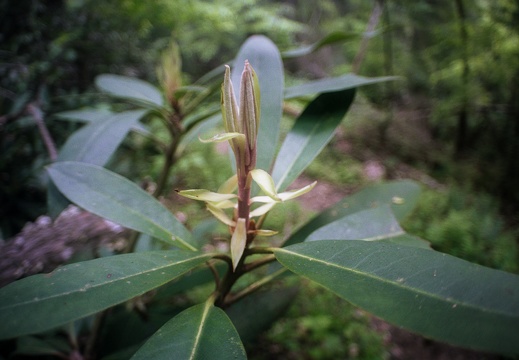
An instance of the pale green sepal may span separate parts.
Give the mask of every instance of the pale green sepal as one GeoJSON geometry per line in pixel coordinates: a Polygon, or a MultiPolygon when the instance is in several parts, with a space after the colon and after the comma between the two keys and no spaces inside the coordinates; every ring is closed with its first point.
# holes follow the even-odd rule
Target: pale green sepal
{"type": "Polygon", "coordinates": [[[239,119],[239,113],[238,106],[234,92],[233,86],[231,80],[230,71],[230,67],[226,65],[225,70],[224,81],[222,85],[222,91],[221,102],[222,114],[225,128],[227,132],[236,132],[241,133],[244,131],[240,128],[239,119]]]}
{"type": "Polygon", "coordinates": [[[282,202],[293,199],[305,194],[310,191],[314,188],[317,182],[314,182],[302,188],[288,191],[276,194],[279,200],[276,200],[268,196],[258,196],[251,198],[251,203],[271,203],[282,202]]]}
{"type": "Polygon", "coordinates": [[[218,192],[219,193],[223,193],[227,194],[228,193],[232,193],[237,189],[238,183],[237,179],[237,175],[235,174],[227,180],[219,187],[218,192]]]}
{"type": "Polygon", "coordinates": [[[242,130],[247,136],[249,147],[250,149],[254,149],[256,145],[257,134],[259,123],[259,98],[256,96],[259,91],[259,87],[258,80],[254,81],[254,71],[246,59],[243,74],[242,75],[240,91],[240,104],[239,115],[241,118],[241,122],[243,127],[242,130]]]}
{"type": "Polygon", "coordinates": [[[302,188],[285,192],[279,193],[278,196],[282,201],[290,200],[305,194],[313,189],[317,183],[315,180],[314,182],[302,188]]]}
{"type": "Polygon", "coordinates": [[[246,244],[247,237],[246,228],[246,220],[243,218],[238,218],[235,229],[231,239],[231,255],[233,266],[233,270],[235,270],[243,254],[246,244]]]}
{"type": "Polygon", "coordinates": [[[277,200],[275,200],[268,196],[254,196],[256,197],[252,197],[250,200],[251,203],[264,203],[268,204],[273,203],[277,203],[281,202],[281,199],[277,200]]]}
{"type": "Polygon", "coordinates": [[[225,201],[215,202],[209,202],[213,207],[221,209],[227,209],[236,207],[236,203],[233,202],[229,200],[223,200],[225,201]]]}
{"type": "Polygon", "coordinates": [[[258,236],[263,236],[267,237],[269,236],[273,236],[279,233],[278,232],[278,231],[269,230],[263,229],[259,229],[261,230],[256,230],[255,229],[254,234],[258,236]]]}
{"type": "Polygon", "coordinates": [[[250,212],[249,216],[252,217],[256,217],[261,216],[265,214],[273,208],[277,203],[278,202],[272,202],[261,206],[250,212]]]}
{"type": "Polygon", "coordinates": [[[212,205],[208,203],[207,205],[207,209],[220,221],[225,224],[229,226],[235,227],[237,223],[227,216],[227,215],[223,210],[212,205]]]}
{"type": "Polygon", "coordinates": [[[222,194],[203,189],[190,189],[188,190],[184,190],[178,191],[179,196],[180,195],[191,199],[209,202],[219,202],[238,197],[234,194],[222,194]]]}
{"type": "Polygon", "coordinates": [[[274,200],[281,201],[281,200],[278,196],[274,182],[271,176],[265,171],[261,169],[255,169],[250,172],[253,179],[260,187],[265,194],[274,200]]]}
{"type": "Polygon", "coordinates": [[[199,141],[203,142],[201,143],[206,143],[217,142],[217,143],[231,140],[237,138],[242,138],[244,142],[245,140],[245,135],[240,133],[234,132],[227,132],[229,133],[224,133],[218,134],[209,139],[203,139],[199,137],[199,141]]]}

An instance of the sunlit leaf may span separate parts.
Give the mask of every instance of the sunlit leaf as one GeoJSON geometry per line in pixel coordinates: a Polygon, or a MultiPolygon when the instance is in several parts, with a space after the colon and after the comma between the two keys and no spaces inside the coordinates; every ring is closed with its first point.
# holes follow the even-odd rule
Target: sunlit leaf
{"type": "Polygon", "coordinates": [[[189,251],[175,250],[167,251],[146,252],[106,257],[61,267],[49,274],[41,274],[28,277],[10,284],[0,290],[0,339],[11,338],[26,334],[41,332],[95,313],[144,293],[165,283],[207,261],[212,255],[189,251]]]}
{"type": "Polygon", "coordinates": [[[95,82],[96,86],[102,91],[117,97],[136,100],[140,102],[151,104],[160,107],[164,106],[164,99],[160,91],[156,87],[145,81],[135,78],[118,75],[108,74],[104,74],[96,77],[95,82]]]}
{"type": "Polygon", "coordinates": [[[223,360],[232,359],[246,359],[247,357],[239,336],[234,326],[224,311],[208,302],[194,306],[177,315],[154,334],[139,350],[132,358],[132,360],[162,359],[166,360],[175,359],[219,359],[223,360]]]}
{"type": "Polygon", "coordinates": [[[386,242],[324,240],[308,242],[274,250],[277,259],[291,271],[314,281],[354,304],[396,325],[431,338],[464,347],[500,353],[519,354],[519,276],[487,268],[444,254],[429,250],[386,242]]]}

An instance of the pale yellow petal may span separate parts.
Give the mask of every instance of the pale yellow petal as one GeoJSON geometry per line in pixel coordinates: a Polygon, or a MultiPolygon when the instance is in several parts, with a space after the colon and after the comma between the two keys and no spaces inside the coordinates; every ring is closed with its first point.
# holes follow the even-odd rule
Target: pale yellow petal
{"type": "Polygon", "coordinates": [[[243,254],[246,244],[247,237],[246,228],[246,220],[243,218],[239,218],[236,224],[236,227],[232,236],[230,245],[231,249],[231,255],[233,266],[233,270],[235,270],[243,254]]]}
{"type": "Polygon", "coordinates": [[[232,227],[236,226],[236,222],[231,219],[227,215],[222,209],[212,206],[210,205],[212,204],[207,204],[207,208],[218,220],[227,225],[232,227]]]}
{"type": "Polygon", "coordinates": [[[278,194],[278,197],[283,201],[290,200],[305,194],[310,191],[314,188],[317,182],[314,182],[302,188],[285,192],[281,193],[278,194]]]}
{"type": "Polygon", "coordinates": [[[278,196],[276,191],[274,182],[271,176],[265,171],[261,169],[255,169],[250,172],[253,179],[260,187],[265,194],[274,200],[281,201],[281,200],[278,196]]]}
{"type": "Polygon", "coordinates": [[[219,202],[238,197],[234,194],[222,194],[203,189],[190,189],[188,190],[177,191],[179,195],[192,199],[197,200],[209,202],[219,202]]]}

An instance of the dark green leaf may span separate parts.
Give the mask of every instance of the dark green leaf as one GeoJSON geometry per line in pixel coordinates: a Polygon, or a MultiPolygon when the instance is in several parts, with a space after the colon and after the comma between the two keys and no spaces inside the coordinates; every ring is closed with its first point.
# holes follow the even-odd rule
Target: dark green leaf
{"type": "Polygon", "coordinates": [[[175,250],[120,255],[102,258],[64,266],[49,274],[35,275],[10,284],[0,290],[0,340],[27,334],[41,332],[95,313],[144,293],[166,283],[210,259],[212,255],[189,251],[175,250]]]}
{"type": "Polygon", "coordinates": [[[398,223],[391,210],[389,204],[370,209],[360,211],[350,215],[345,216],[322,227],[311,233],[305,241],[328,240],[363,240],[368,241],[381,240],[397,236],[404,234],[404,232],[398,223]]]}
{"type": "Polygon", "coordinates": [[[133,127],[137,126],[139,119],[147,112],[142,109],[137,111],[128,111],[116,114],[102,120],[93,122],[77,131],[69,137],[59,154],[58,161],[67,161],[72,160],[94,164],[102,166],[107,163],[110,158],[133,127]]]}
{"type": "Polygon", "coordinates": [[[49,174],[60,191],[70,200],[79,206],[93,213],[115,222],[121,225],[157,238],[170,244],[193,250],[192,240],[189,231],[158,201],[135,184],[123,177],[101,167],[89,164],[77,162],[59,162],[48,167],[49,174]]]}
{"type": "Polygon", "coordinates": [[[290,270],[314,281],[354,304],[392,323],[431,338],[460,346],[494,352],[519,354],[519,276],[487,268],[438,252],[386,242],[323,240],[314,242],[308,242],[274,250],[277,260],[290,270]]]}
{"type": "Polygon", "coordinates": [[[314,52],[327,45],[331,45],[343,42],[357,39],[361,37],[359,34],[337,31],[329,34],[324,37],[318,41],[310,45],[295,49],[283,52],[282,54],[283,58],[291,58],[303,56],[307,55],[314,52]]]}
{"type": "Polygon", "coordinates": [[[362,86],[395,80],[399,78],[390,76],[386,77],[369,78],[353,74],[346,74],[341,76],[333,78],[327,78],[309,82],[285,89],[285,99],[288,99],[312,95],[319,93],[335,92],[337,91],[355,88],[362,86]]]}
{"type": "Polygon", "coordinates": [[[411,181],[405,180],[372,185],[357,193],[347,197],[319,214],[294,233],[286,242],[286,246],[304,241],[310,234],[319,228],[343,217],[367,209],[376,207],[385,204],[390,204],[392,212],[398,220],[402,220],[414,207],[418,198],[420,191],[419,185],[411,181]]]}
{"type": "Polygon", "coordinates": [[[299,290],[294,287],[289,288],[278,288],[266,290],[254,293],[248,296],[226,309],[226,312],[232,321],[244,343],[251,343],[255,341],[260,333],[266,330],[276,321],[282,316],[292,303],[299,290]]]}
{"type": "MultiPolygon", "coordinates": [[[[309,104],[297,120],[293,127],[285,139],[279,152],[272,172],[272,176],[276,184],[278,191],[282,191],[294,181],[315,158],[332,138],[336,128],[340,124],[353,100],[355,92],[354,88],[337,92],[322,94],[309,104]]],[[[276,145],[272,144],[270,146],[274,147],[276,145]]]]}
{"type": "Polygon", "coordinates": [[[136,100],[145,104],[151,104],[155,106],[162,107],[164,104],[164,99],[160,91],[156,87],[145,81],[135,78],[110,74],[104,74],[96,77],[95,82],[97,87],[102,91],[117,97],[136,100]]]}
{"type": "Polygon", "coordinates": [[[224,360],[233,359],[246,359],[245,351],[238,334],[232,323],[223,310],[212,305],[210,301],[194,306],[177,315],[154,334],[139,350],[131,359],[193,359],[220,359],[224,360]]]}
{"type": "Polygon", "coordinates": [[[241,75],[245,60],[248,60],[257,74],[260,86],[261,98],[261,118],[257,143],[257,168],[269,171],[275,154],[276,147],[278,142],[283,103],[284,72],[281,57],[278,49],[272,41],[265,37],[256,35],[249,38],[242,46],[234,62],[234,67],[232,73],[232,81],[236,94],[239,94],[241,75]]]}

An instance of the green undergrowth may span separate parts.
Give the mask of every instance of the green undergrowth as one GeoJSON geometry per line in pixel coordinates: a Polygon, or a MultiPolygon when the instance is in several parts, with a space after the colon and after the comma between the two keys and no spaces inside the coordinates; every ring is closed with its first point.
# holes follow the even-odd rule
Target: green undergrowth
{"type": "Polygon", "coordinates": [[[293,359],[309,360],[314,359],[383,359],[388,358],[388,352],[384,344],[383,335],[374,330],[370,325],[370,316],[326,290],[309,281],[303,281],[298,295],[285,316],[278,321],[267,331],[262,335],[258,343],[249,351],[249,355],[252,360],[293,359]]]}
{"type": "Polygon", "coordinates": [[[424,190],[415,210],[409,218],[404,221],[403,226],[407,231],[430,241],[434,249],[486,266],[515,273],[519,272],[519,250],[517,242],[517,231],[508,229],[503,218],[499,213],[498,203],[493,197],[483,194],[471,193],[454,188],[448,191],[424,190]]]}

